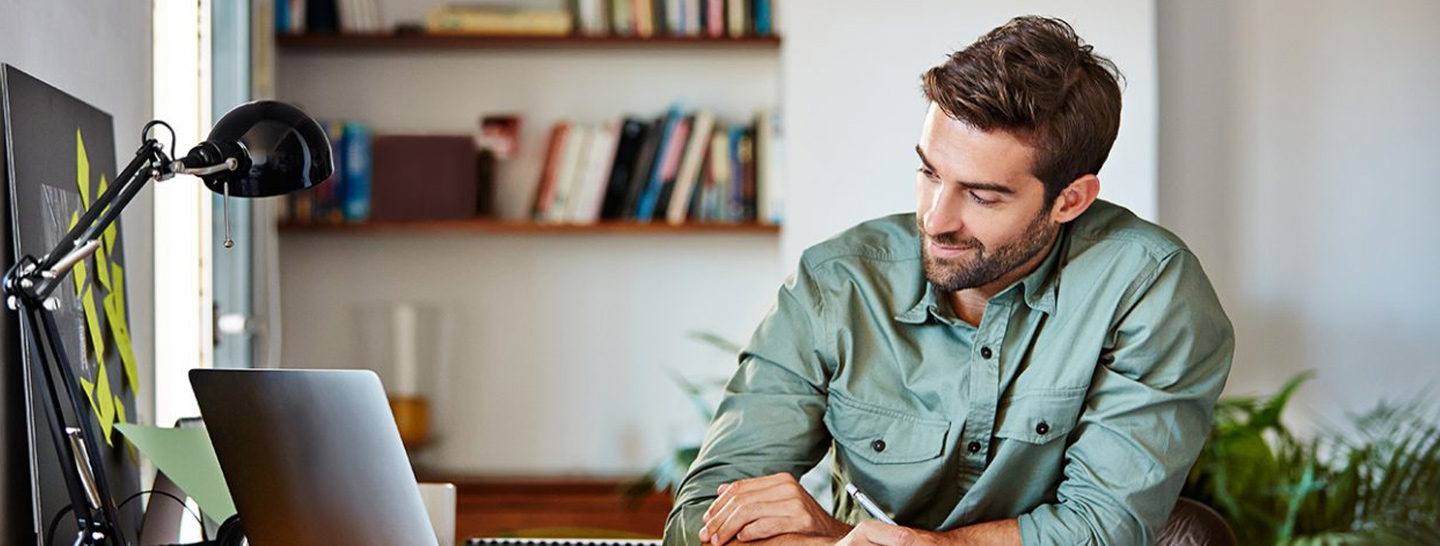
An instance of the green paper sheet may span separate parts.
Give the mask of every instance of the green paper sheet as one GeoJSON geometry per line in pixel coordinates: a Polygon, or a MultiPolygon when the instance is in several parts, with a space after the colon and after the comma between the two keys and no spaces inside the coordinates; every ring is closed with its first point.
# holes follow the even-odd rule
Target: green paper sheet
{"type": "Polygon", "coordinates": [[[223,521],[236,512],[219,464],[207,433],[203,428],[167,428],[124,423],[115,425],[130,443],[149,459],[199,505],[206,515],[216,521],[223,521]]]}
{"type": "Polygon", "coordinates": [[[79,129],[77,128],[76,134],[77,154],[77,186],[81,195],[84,208],[88,208],[90,202],[89,169],[89,163],[84,143],[79,129]]]}

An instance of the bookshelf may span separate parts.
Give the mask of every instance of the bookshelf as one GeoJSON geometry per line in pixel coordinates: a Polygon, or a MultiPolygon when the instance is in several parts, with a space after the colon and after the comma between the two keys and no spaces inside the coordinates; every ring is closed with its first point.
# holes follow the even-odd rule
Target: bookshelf
{"type": "Polygon", "coordinates": [[[560,37],[539,36],[469,35],[449,35],[414,33],[364,33],[360,34],[281,34],[276,37],[276,46],[283,51],[318,50],[365,50],[382,51],[405,50],[492,49],[760,49],[778,49],[781,44],[780,36],[749,36],[738,38],[712,38],[659,36],[648,38],[613,36],[586,36],[580,35],[560,37]]]}
{"type": "MultiPolygon", "coordinates": [[[[366,354],[354,333],[355,309],[381,301],[443,306],[453,313],[450,366],[433,417],[444,427],[445,441],[422,455],[422,462],[447,473],[632,475],[672,447],[663,430],[690,430],[688,403],[665,370],[731,369],[730,357],[686,336],[699,330],[741,340],[768,309],[785,272],[780,260],[785,225],[608,221],[591,224],[538,223],[528,220],[553,125],[562,120],[586,124],[631,115],[654,120],[679,101],[684,109],[707,108],[727,124],[748,123],[759,109],[783,110],[780,73],[786,39],[776,36],[736,38],[517,37],[383,34],[280,34],[273,36],[275,97],[300,105],[318,118],[365,120],[379,134],[468,134],[484,114],[513,112],[524,117],[519,155],[496,169],[494,209],[500,218],[337,224],[280,224],[276,256],[283,321],[306,325],[304,334],[283,338],[284,360],[308,367],[385,367],[366,354]],[[580,449],[550,449],[559,438],[580,449]],[[541,410],[533,400],[553,400],[541,410]]],[[[396,0],[383,0],[392,18],[424,10],[396,0]]]]}
{"type": "Polygon", "coordinates": [[[336,224],[324,223],[282,223],[278,226],[280,233],[291,234],[320,233],[351,234],[384,233],[453,233],[498,234],[733,234],[778,235],[780,230],[778,225],[714,222],[673,225],[662,222],[608,221],[591,224],[546,223],[478,218],[463,220],[441,220],[398,222],[371,222],[336,224]]]}

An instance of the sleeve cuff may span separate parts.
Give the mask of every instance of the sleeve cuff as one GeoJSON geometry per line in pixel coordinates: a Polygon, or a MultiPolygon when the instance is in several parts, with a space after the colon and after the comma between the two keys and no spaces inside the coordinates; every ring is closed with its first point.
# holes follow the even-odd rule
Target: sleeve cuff
{"type": "Polygon", "coordinates": [[[708,503],[704,504],[687,506],[682,508],[671,517],[664,534],[663,541],[663,546],[702,546],[697,533],[701,528],[702,515],[708,507],[708,503]]]}

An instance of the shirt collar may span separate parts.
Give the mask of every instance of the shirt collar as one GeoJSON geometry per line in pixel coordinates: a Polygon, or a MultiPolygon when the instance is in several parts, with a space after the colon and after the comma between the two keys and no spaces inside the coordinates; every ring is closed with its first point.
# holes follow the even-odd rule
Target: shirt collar
{"type": "MultiPolygon", "coordinates": [[[[1068,224],[1061,227],[1061,231],[1045,258],[1036,269],[1016,283],[1023,292],[1023,300],[1032,309],[1053,315],[1055,310],[1060,256],[1067,245],[1069,231],[1068,224]]],[[[898,321],[911,324],[922,324],[931,316],[945,323],[953,325],[958,321],[939,312],[943,300],[939,291],[932,283],[923,282],[925,289],[917,302],[893,318],[898,321]]],[[[997,297],[1015,289],[1015,284],[999,293],[997,297]]],[[[922,262],[919,274],[924,277],[922,262]]]]}
{"type": "Polygon", "coordinates": [[[1024,300],[1028,306],[1036,310],[1053,316],[1056,306],[1056,294],[1059,282],[1060,256],[1064,253],[1069,241],[1069,223],[1061,226],[1060,231],[1047,256],[1036,269],[1019,281],[1023,291],[1024,300]]]}
{"type": "MultiPolygon", "coordinates": [[[[939,292],[933,284],[927,281],[923,282],[925,289],[919,300],[907,310],[894,317],[898,321],[911,324],[923,324],[931,315],[940,320],[949,323],[949,319],[937,311],[941,302],[939,292]]],[[[923,265],[920,273],[923,278],[923,265]]]]}

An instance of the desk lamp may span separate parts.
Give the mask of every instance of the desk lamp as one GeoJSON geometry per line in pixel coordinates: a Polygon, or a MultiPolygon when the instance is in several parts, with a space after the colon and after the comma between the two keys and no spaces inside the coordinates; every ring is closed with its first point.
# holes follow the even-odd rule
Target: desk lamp
{"type": "MultiPolygon", "coordinates": [[[[225,196],[227,249],[229,245],[228,197],[262,197],[279,195],[311,187],[327,179],[334,170],[329,141],[319,124],[296,107],[273,101],[257,101],[238,106],[217,121],[207,139],[176,160],[166,155],[164,146],[150,135],[152,127],[169,125],[153,120],[142,129],[142,144],[130,163],[51,251],[39,258],[29,255],[21,256],[2,279],[7,305],[20,314],[24,339],[36,346],[38,357],[30,362],[46,385],[41,390],[51,438],[60,461],[66,489],[79,531],[75,545],[125,546],[118,524],[118,511],[108,488],[103,462],[91,455],[98,452],[97,434],[88,416],[88,400],[80,391],[53,314],[60,304],[52,295],[73,267],[100,248],[101,236],[147,182],[166,180],[178,174],[198,176],[207,188],[225,196]],[[69,424],[63,405],[67,401],[75,424],[69,424]]],[[[175,148],[171,129],[171,151],[175,148]]]]}

